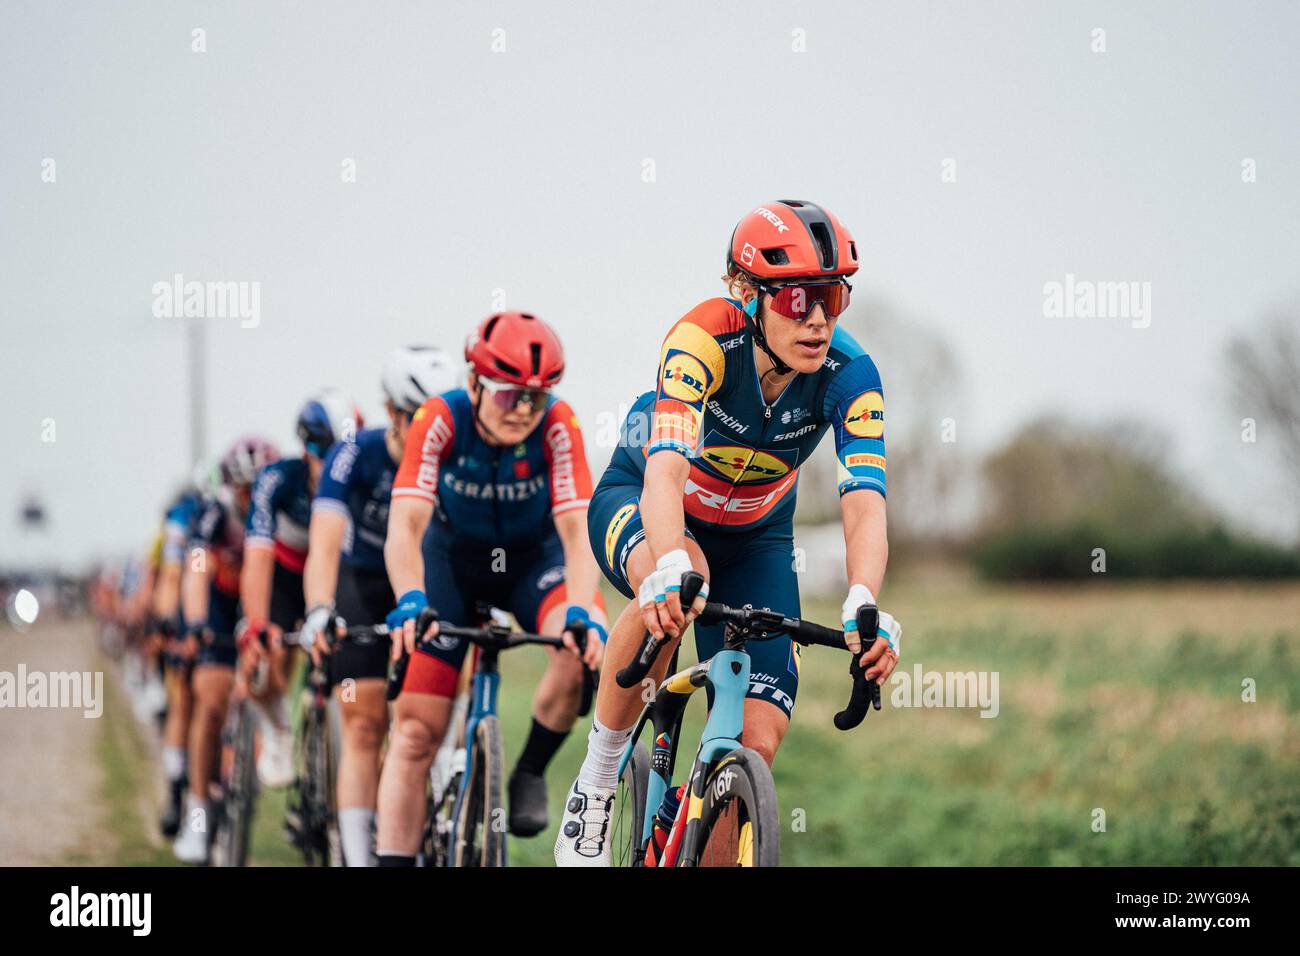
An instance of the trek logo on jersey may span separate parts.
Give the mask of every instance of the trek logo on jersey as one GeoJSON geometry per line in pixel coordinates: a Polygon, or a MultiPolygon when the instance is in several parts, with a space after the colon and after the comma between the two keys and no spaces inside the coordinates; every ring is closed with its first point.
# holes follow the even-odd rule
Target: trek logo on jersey
{"type": "Polygon", "coordinates": [[[738,446],[712,446],[701,450],[700,457],[714,469],[726,477],[734,484],[761,481],[769,481],[779,478],[790,470],[788,465],[775,456],[766,452],[738,446]]]}
{"type": "Polygon", "coordinates": [[[670,351],[664,361],[662,377],[662,390],[669,397],[696,406],[703,400],[708,384],[708,372],[700,361],[687,353],[678,351],[670,351]]]}
{"type": "Polygon", "coordinates": [[[879,438],[884,432],[884,405],[882,393],[875,391],[871,391],[859,396],[850,406],[845,418],[845,428],[853,436],[865,438],[879,438]]]}
{"type": "Polygon", "coordinates": [[[608,526],[605,537],[605,554],[608,567],[614,568],[614,549],[618,538],[630,520],[636,513],[638,507],[636,502],[629,502],[618,509],[608,526]]]}
{"type": "Polygon", "coordinates": [[[776,228],[779,234],[789,231],[789,227],[785,224],[781,218],[765,207],[759,207],[753,211],[766,220],[776,228]]]}
{"type": "Polygon", "coordinates": [[[715,491],[701,485],[692,478],[688,478],[685,487],[688,509],[692,514],[716,521],[722,516],[711,512],[727,514],[754,514],[755,518],[760,517],[794,484],[795,478],[793,474],[765,495],[750,497],[735,496],[728,491],[715,491]],[[696,504],[696,511],[690,508],[690,504],[696,504]]]}

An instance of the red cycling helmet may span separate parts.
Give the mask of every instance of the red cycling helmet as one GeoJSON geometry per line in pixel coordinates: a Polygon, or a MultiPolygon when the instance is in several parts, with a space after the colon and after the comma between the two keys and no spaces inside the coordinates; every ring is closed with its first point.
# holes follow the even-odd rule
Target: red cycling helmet
{"type": "Polygon", "coordinates": [[[553,330],[543,321],[530,313],[518,312],[503,312],[491,315],[481,323],[465,342],[465,358],[478,375],[528,388],[549,389],[561,380],[564,370],[564,357],[562,345],[553,330]]]}
{"type": "Polygon", "coordinates": [[[778,200],[761,205],[740,220],[732,234],[727,257],[728,274],[738,269],[761,280],[779,280],[853,275],[859,267],[856,245],[851,235],[832,213],[813,203],[795,200],[778,200]]]}

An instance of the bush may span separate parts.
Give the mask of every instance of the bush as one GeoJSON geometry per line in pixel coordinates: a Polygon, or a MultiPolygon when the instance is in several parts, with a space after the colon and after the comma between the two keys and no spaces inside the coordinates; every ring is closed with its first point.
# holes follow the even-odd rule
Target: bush
{"type": "Polygon", "coordinates": [[[1059,530],[1029,527],[983,536],[972,549],[972,564],[983,577],[996,580],[1069,580],[1093,577],[1094,549],[1104,548],[1106,575],[1125,578],[1228,578],[1271,579],[1300,576],[1300,553],[1216,527],[1172,531],[1154,535],[1141,535],[1126,531],[1106,530],[1095,524],[1078,523],[1059,530]]]}

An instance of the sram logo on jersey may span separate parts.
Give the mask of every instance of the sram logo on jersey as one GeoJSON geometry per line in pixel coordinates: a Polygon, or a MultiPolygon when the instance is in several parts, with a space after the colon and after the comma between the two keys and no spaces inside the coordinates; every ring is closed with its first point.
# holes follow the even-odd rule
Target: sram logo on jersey
{"type": "Polygon", "coordinates": [[[681,351],[670,350],[665,358],[661,380],[663,392],[669,397],[693,405],[698,405],[703,399],[708,386],[708,373],[704,365],[693,356],[681,351]]]}
{"type": "Polygon", "coordinates": [[[865,438],[879,438],[884,432],[884,406],[883,397],[879,391],[871,391],[859,396],[850,406],[845,418],[845,428],[853,436],[865,438]]]}

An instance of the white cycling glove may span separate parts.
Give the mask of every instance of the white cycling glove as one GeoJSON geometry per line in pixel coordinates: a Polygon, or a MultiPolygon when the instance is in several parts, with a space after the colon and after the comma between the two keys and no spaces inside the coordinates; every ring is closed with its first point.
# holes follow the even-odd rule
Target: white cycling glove
{"type": "Polygon", "coordinates": [[[310,610],[305,617],[301,630],[301,641],[302,645],[309,648],[316,644],[319,637],[325,630],[334,614],[334,608],[330,605],[318,605],[310,610]]]}
{"type": "Polygon", "coordinates": [[[841,619],[846,635],[846,642],[852,650],[854,641],[866,645],[858,650],[869,648],[876,637],[885,638],[895,655],[899,655],[902,627],[891,614],[884,611],[878,611],[878,623],[876,635],[863,641],[862,636],[857,634],[857,610],[864,605],[877,603],[875,597],[865,585],[856,584],[851,587],[847,598],[842,606],[841,619]]]}
{"type": "MultiPolygon", "coordinates": [[[[680,591],[682,578],[684,574],[692,570],[688,554],[684,549],[676,549],[665,554],[657,562],[655,571],[643,579],[639,591],[639,605],[643,607],[664,602],[668,592],[680,591]]],[[[708,597],[707,581],[700,590],[700,596],[708,597]]],[[[690,608],[683,608],[684,612],[690,608]]]]}

